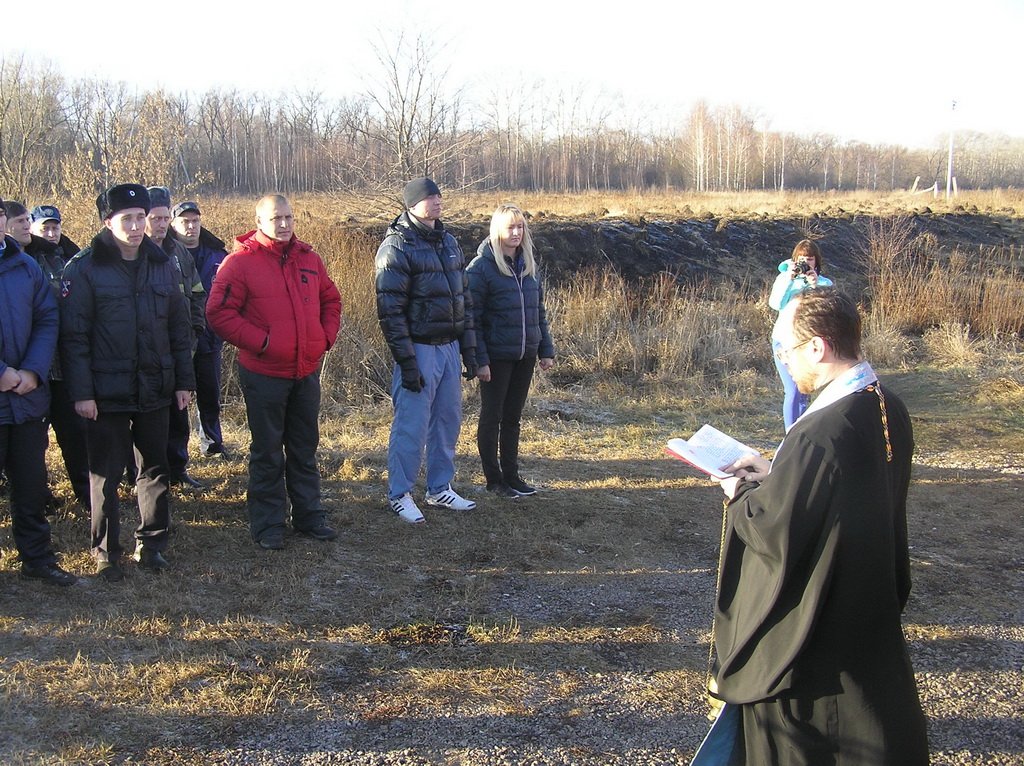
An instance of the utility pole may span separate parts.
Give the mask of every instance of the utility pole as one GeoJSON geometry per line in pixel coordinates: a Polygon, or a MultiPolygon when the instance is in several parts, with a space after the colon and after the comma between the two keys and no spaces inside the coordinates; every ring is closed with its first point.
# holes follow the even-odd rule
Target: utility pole
{"type": "Polygon", "coordinates": [[[956,103],[955,99],[952,103],[948,153],[946,181],[946,190],[945,199],[949,201],[952,193],[953,173],[953,153],[954,129],[952,115],[955,111],[956,103]]]}

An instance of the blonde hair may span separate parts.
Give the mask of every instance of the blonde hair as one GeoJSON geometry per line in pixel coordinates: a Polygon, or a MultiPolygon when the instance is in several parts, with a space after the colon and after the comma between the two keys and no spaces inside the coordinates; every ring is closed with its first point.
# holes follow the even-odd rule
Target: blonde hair
{"type": "Polygon", "coordinates": [[[537,269],[533,251],[532,239],[526,219],[523,213],[517,206],[510,204],[501,204],[494,212],[491,219],[489,239],[494,256],[496,264],[500,272],[507,276],[514,276],[512,269],[507,262],[501,248],[501,233],[506,224],[510,222],[521,222],[523,226],[523,237],[520,247],[524,262],[523,276],[536,276],[537,269]]]}

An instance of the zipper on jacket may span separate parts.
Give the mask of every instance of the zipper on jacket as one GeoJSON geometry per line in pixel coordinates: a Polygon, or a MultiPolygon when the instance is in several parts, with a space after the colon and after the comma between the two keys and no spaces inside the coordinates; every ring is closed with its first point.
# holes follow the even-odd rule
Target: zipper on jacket
{"type": "Polygon", "coordinates": [[[519,360],[521,361],[525,356],[527,327],[526,329],[525,300],[522,283],[522,275],[517,272],[515,260],[503,255],[510,263],[512,274],[517,286],[520,299],[521,331],[521,347],[519,360]]]}

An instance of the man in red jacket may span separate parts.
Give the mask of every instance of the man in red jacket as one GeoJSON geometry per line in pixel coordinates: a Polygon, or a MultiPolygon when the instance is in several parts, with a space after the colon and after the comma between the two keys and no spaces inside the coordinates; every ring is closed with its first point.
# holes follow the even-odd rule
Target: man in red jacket
{"type": "Polygon", "coordinates": [[[245,399],[251,436],[247,501],[251,533],[258,546],[270,550],[283,549],[289,500],[294,530],[319,540],[332,540],[338,535],[326,522],[326,513],[322,505],[316,452],[319,440],[320,370],[324,353],[334,344],[341,321],[341,297],[317,252],[293,235],[294,218],[288,199],[279,195],[266,195],[256,205],[256,229],[237,238],[235,249],[222,263],[214,279],[207,305],[208,326],[219,336],[238,348],[239,378],[245,399]]]}

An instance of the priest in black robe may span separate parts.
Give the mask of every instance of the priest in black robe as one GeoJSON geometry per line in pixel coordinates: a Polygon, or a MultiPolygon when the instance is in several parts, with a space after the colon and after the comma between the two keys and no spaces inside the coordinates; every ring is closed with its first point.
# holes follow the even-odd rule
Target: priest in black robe
{"type": "Polygon", "coordinates": [[[804,293],[784,310],[783,359],[802,393],[818,393],[817,399],[789,431],[771,463],[758,456],[736,461],[733,477],[720,482],[727,497],[727,523],[715,620],[716,680],[719,697],[740,707],[742,727],[732,764],[828,766],[914,766],[928,763],[927,731],[900,619],[911,588],[906,523],[906,504],[914,439],[908,412],[898,396],[882,387],[860,351],[861,321],[855,303],[840,292],[827,288],[804,293]]]}

